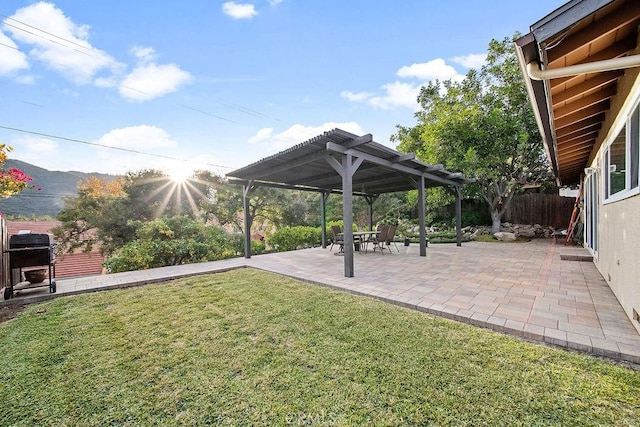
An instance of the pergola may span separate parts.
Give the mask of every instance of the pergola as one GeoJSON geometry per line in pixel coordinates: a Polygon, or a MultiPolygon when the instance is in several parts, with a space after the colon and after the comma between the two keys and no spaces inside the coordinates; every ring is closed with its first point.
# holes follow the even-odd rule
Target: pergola
{"type": "Polygon", "coordinates": [[[338,129],[334,129],[288,149],[227,174],[231,182],[243,186],[245,239],[245,258],[251,258],[251,222],[249,214],[249,198],[252,192],[261,186],[317,192],[321,193],[322,245],[326,248],[326,231],[325,204],[330,193],[343,194],[344,244],[344,277],[354,277],[353,212],[353,195],[365,197],[369,205],[369,221],[372,228],[372,205],[380,194],[418,189],[418,197],[420,238],[420,256],[426,256],[425,205],[425,188],[441,186],[448,188],[456,196],[456,213],[457,245],[461,247],[461,186],[474,180],[464,178],[461,173],[453,173],[445,170],[442,165],[430,165],[417,160],[414,154],[404,154],[373,141],[372,134],[360,136],[338,129]]]}

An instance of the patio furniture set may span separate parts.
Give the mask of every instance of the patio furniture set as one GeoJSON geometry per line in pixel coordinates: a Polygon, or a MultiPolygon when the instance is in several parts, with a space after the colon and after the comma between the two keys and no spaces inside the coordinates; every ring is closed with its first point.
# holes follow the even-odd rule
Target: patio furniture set
{"type": "MultiPolygon", "coordinates": [[[[386,249],[392,254],[391,243],[395,246],[397,251],[400,252],[394,240],[397,227],[396,225],[380,225],[376,230],[368,231],[357,231],[353,232],[354,246],[354,251],[362,253],[361,249],[364,245],[364,253],[367,253],[369,244],[373,244],[373,251],[379,248],[382,255],[386,249]]],[[[333,240],[330,248],[330,252],[335,244],[339,245],[339,250],[336,254],[344,254],[344,235],[340,227],[335,224],[332,228],[333,240]]]]}

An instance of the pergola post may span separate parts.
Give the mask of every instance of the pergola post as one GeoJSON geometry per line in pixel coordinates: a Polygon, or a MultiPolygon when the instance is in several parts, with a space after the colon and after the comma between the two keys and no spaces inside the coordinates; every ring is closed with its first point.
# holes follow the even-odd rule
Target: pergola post
{"type": "Polygon", "coordinates": [[[419,254],[421,256],[426,256],[426,225],[425,192],[425,180],[424,176],[421,176],[419,181],[418,190],[418,196],[419,230],[420,247],[419,254]]]}
{"type": "Polygon", "coordinates": [[[343,202],[343,215],[344,263],[344,270],[345,277],[354,277],[354,259],[353,230],[353,202],[352,177],[353,173],[352,154],[346,154],[342,156],[342,180],[343,202]]]}
{"type": "Polygon", "coordinates": [[[321,197],[321,237],[322,235],[321,242],[322,248],[326,248],[327,244],[326,227],[326,202],[330,194],[331,193],[325,192],[320,193],[321,197]]]}
{"type": "Polygon", "coordinates": [[[373,231],[373,205],[375,201],[376,201],[378,197],[376,196],[365,196],[365,200],[367,201],[368,205],[368,209],[369,231],[373,231]]]}
{"type": "Polygon", "coordinates": [[[461,216],[461,186],[455,186],[456,202],[456,240],[457,246],[461,246],[462,237],[461,216]]]}
{"type": "Polygon", "coordinates": [[[255,189],[251,180],[245,185],[243,187],[243,203],[244,225],[244,246],[245,258],[251,258],[251,218],[249,213],[250,211],[249,198],[251,194],[255,189]]]}

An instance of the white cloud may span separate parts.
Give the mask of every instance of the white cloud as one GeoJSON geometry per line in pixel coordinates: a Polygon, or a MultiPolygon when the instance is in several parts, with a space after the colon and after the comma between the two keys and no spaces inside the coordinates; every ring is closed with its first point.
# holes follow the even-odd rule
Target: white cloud
{"type": "Polygon", "coordinates": [[[470,68],[478,69],[482,67],[482,65],[486,62],[487,54],[483,53],[484,54],[471,54],[464,56],[458,56],[451,58],[452,61],[463,66],[463,67],[470,68]]]}
{"type": "MultiPolygon", "coordinates": [[[[396,81],[384,84],[379,92],[375,93],[365,91],[357,92],[343,90],[340,96],[352,102],[366,103],[376,108],[387,110],[392,110],[400,107],[409,108],[415,111],[419,111],[418,97],[422,86],[429,82],[451,80],[457,82],[461,81],[466,77],[439,57],[430,61],[401,67],[396,74],[403,79],[411,79],[411,82],[396,81]]],[[[463,61],[467,64],[475,64],[481,59],[479,55],[470,55],[466,57],[457,57],[459,61],[463,61]]]]}
{"type": "Polygon", "coordinates": [[[385,94],[381,96],[375,96],[368,99],[369,104],[375,107],[387,110],[393,109],[397,107],[405,107],[417,110],[419,106],[417,99],[420,92],[421,85],[418,85],[396,81],[396,82],[386,84],[381,87],[385,90],[385,94]]]}
{"type": "Polygon", "coordinates": [[[16,41],[33,46],[29,52],[30,57],[42,62],[48,67],[56,71],[77,84],[85,84],[90,83],[94,75],[104,69],[116,70],[122,66],[111,56],[105,52],[94,47],[88,42],[89,26],[85,25],[77,25],[52,3],[39,2],[18,10],[5,23],[11,23],[12,27],[5,25],[6,30],[10,32],[16,41]],[[25,26],[23,22],[30,26],[25,26]]]}
{"type": "Polygon", "coordinates": [[[124,148],[138,150],[145,150],[157,148],[174,147],[178,144],[171,139],[166,131],[155,126],[143,125],[137,126],[125,127],[112,130],[95,141],[95,143],[112,147],[124,148]]]}
{"type": "Polygon", "coordinates": [[[129,50],[138,58],[141,63],[147,63],[152,61],[156,59],[157,55],[155,54],[155,50],[151,47],[135,46],[129,50]]]}
{"type": "Polygon", "coordinates": [[[175,64],[158,65],[154,63],[149,63],[137,67],[120,83],[119,90],[120,95],[128,100],[137,101],[145,101],[176,91],[181,84],[188,82],[191,78],[191,74],[181,69],[175,64]]]}
{"type": "Polygon", "coordinates": [[[254,5],[245,3],[237,3],[234,1],[227,1],[222,6],[223,13],[235,19],[250,19],[258,14],[254,5]]]}
{"type": "Polygon", "coordinates": [[[399,69],[397,73],[397,77],[408,78],[415,78],[424,81],[438,80],[442,81],[454,78],[459,75],[455,68],[446,64],[444,60],[440,58],[439,58],[423,63],[415,63],[409,66],[404,66],[399,69]]]}
{"type": "Polygon", "coordinates": [[[33,136],[24,136],[13,139],[10,144],[15,149],[11,154],[11,158],[18,158],[23,161],[34,164],[41,163],[43,159],[47,159],[57,155],[58,144],[52,140],[41,137],[33,136]]]}
{"type": "MultiPolygon", "coordinates": [[[[93,142],[100,145],[128,150],[140,151],[147,153],[163,154],[163,149],[171,149],[167,152],[167,156],[175,156],[175,149],[178,145],[164,129],[155,126],[145,125],[140,125],[114,129],[105,134],[93,142]]],[[[96,165],[94,169],[98,167],[111,173],[123,174],[130,171],[139,171],[145,169],[167,170],[174,169],[176,161],[169,159],[108,148],[98,148],[95,153],[96,165]]]]}
{"type": "Polygon", "coordinates": [[[270,138],[273,133],[274,129],[275,128],[264,128],[259,130],[256,134],[248,139],[249,144],[253,144],[258,143],[266,140],[270,138]]]}
{"type": "Polygon", "coordinates": [[[6,75],[14,73],[21,70],[29,68],[29,66],[26,55],[21,51],[18,48],[14,41],[7,36],[0,30],[0,45],[5,45],[0,47],[2,50],[2,55],[0,55],[0,75],[6,75]]]}
{"type": "Polygon", "coordinates": [[[299,124],[294,125],[282,132],[274,134],[272,128],[265,128],[261,129],[253,136],[248,139],[249,144],[258,144],[265,147],[265,151],[271,154],[291,147],[321,134],[326,131],[338,128],[357,135],[361,135],[365,134],[362,128],[356,122],[344,122],[340,123],[334,122],[328,122],[318,126],[307,126],[299,124]]]}
{"type": "Polygon", "coordinates": [[[341,92],[341,97],[353,102],[361,102],[365,101],[376,95],[374,93],[366,92],[361,92],[355,93],[351,91],[346,91],[346,90],[341,92]]]}

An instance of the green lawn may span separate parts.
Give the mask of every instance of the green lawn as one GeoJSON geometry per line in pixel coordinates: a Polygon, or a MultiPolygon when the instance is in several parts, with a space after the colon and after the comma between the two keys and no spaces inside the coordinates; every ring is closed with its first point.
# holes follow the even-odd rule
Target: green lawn
{"type": "Polygon", "coordinates": [[[385,425],[637,425],[640,421],[640,372],[592,357],[549,348],[384,303],[248,269],[191,278],[163,284],[63,298],[29,307],[16,318],[0,325],[0,347],[4,364],[0,377],[0,425],[385,425]]]}

